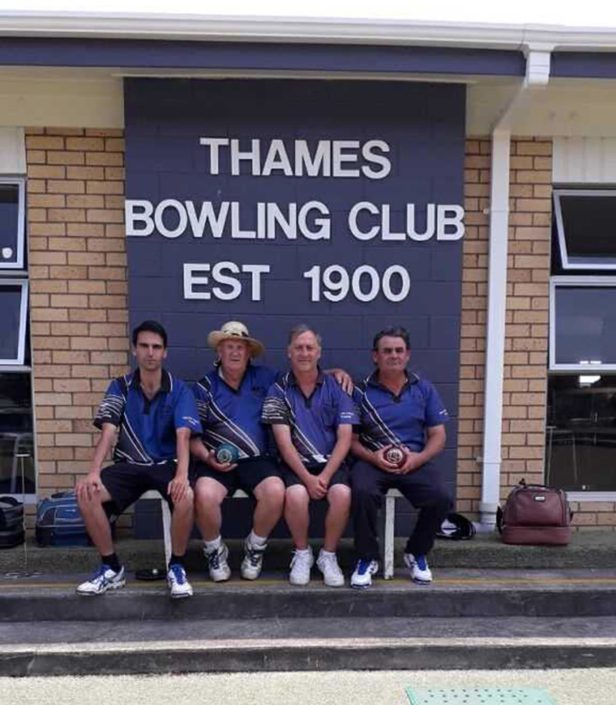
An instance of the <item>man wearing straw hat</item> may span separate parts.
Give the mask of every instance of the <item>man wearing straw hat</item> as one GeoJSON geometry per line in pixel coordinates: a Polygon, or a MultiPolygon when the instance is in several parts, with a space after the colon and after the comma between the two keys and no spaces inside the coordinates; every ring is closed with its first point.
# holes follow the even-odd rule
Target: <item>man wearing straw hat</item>
{"type": "MultiPolygon", "coordinates": [[[[269,388],[278,377],[278,372],[268,367],[253,364],[253,359],[264,353],[264,345],[250,335],[247,327],[242,322],[230,321],[208,335],[208,344],[216,351],[218,358],[214,369],[204,376],[194,387],[200,419],[204,428],[203,436],[191,442],[191,452],[195,458],[195,518],[204,540],[204,551],[211,579],[217,582],[228,580],[231,573],[227,560],[229,552],[220,535],[222,501],[236,489],[242,489],[256,499],[252,530],[245,540],[241,574],[244,579],[253,580],[259,577],[268,537],[282,515],[285,493],[285,486],[280,474],[277,458],[270,454],[270,438],[267,427],[261,423],[262,405],[269,388]],[[221,458],[222,445],[230,457],[221,458]]],[[[331,370],[337,380],[346,387],[350,384],[350,377],[342,370],[331,370]]]]}
{"type": "Polygon", "coordinates": [[[244,579],[253,580],[259,577],[268,536],[282,515],[285,490],[275,458],[268,454],[268,431],[260,422],[261,408],[266,392],[277,376],[277,372],[267,367],[252,364],[252,360],[264,352],[263,344],[251,336],[243,322],[230,321],[208,335],[208,343],[217,353],[216,366],[193,387],[200,418],[205,429],[205,435],[191,443],[191,452],[196,460],[194,471],[195,493],[195,518],[204,540],[204,551],[211,579],[216,582],[228,580],[231,573],[227,560],[228,550],[220,535],[222,500],[239,488],[256,499],[252,530],[244,542],[244,556],[241,566],[241,574],[244,579]],[[228,455],[222,458],[222,446],[228,455]]]}

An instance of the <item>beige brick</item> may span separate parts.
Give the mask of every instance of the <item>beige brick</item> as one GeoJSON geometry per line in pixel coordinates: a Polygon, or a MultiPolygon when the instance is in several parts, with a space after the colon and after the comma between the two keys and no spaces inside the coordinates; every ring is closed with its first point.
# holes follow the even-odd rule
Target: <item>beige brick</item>
{"type": "Polygon", "coordinates": [[[85,155],[80,152],[58,151],[49,151],[47,154],[47,158],[48,164],[65,165],[69,167],[69,171],[73,165],[83,165],[85,162],[85,155]]]}
{"type": "Polygon", "coordinates": [[[98,152],[96,153],[90,153],[86,154],[86,164],[94,166],[103,166],[122,167],[124,164],[124,157],[122,153],[116,152],[98,152]]]}
{"type": "Polygon", "coordinates": [[[63,137],[36,136],[30,135],[26,135],[26,148],[29,150],[33,149],[36,150],[43,150],[64,149],[64,141],[63,137]]]}
{"type": "Polygon", "coordinates": [[[66,139],[66,150],[81,150],[86,152],[99,151],[104,150],[105,146],[104,140],[101,138],[87,137],[75,137],[66,139]]]}
{"type": "Polygon", "coordinates": [[[85,251],[85,242],[64,237],[65,238],[49,238],[48,244],[49,250],[64,251],[68,252],[73,251],[85,251]]]}
{"type": "Polygon", "coordinates": [[[69,290],[71,294],[97,294],[95,293],[103,294],[106,290],[105,282],[101,281],[70,281],[68,284],[69,290]]]}
{"type": "Polygon", "coordinates": [[[75,295],[68,294],[66,295],[59,294],[51,296],[51,305],[55,307],[62,307],[83,308],[87,307],[88,303],[86,297],[75,294],[75,295]]]}
{"type": "Polygon", "coordinates": [[[84,209],[70,208],[66,208],[62,209],[48,209],[47,216],[50,221],[73,222],[85,222],[86,218],[86,211],[84,209]]]}
{"type": "Polygon", "coordinates": [[[86,181],[93,180],[103,180],[105,176],[103,167],[96,167],[86,166],[82,167],[76,166],[71,166],[67,168],[67,178],[72,179],[82,179],[86,181]]]}
{"type": "MultiPolygon", "coordinates": [[[[75,180],[48,180],[48,193],[67,194],[85,194],[85,184],[83,181],[75,180]]],[[[73,207],[73,204],[66,204],[70,207],[73,207]]]]}
{"type": "Polygon", "coordinates": [[[101,223],[122,223],[124,219],[124,213],[120,211],[101,209],[90,209],[87,213],[87,218],[88,222],[101,223]]]}

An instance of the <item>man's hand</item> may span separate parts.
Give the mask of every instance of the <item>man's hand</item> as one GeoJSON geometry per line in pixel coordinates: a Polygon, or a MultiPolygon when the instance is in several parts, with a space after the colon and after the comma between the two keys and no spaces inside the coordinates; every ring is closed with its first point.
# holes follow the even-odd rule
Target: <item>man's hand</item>
{"type": "Polygon", "coordinates": [[[327,476],[322,472],[315,478],[317,478],[319,486],[326,495],[331,481],[331,477],[327,476]]]}
{"type": "Polygon", "coordinates": [[[401,471],[398,465],[388,461],[385,456],[387,452],[392,446],[388,446],[373,452],[373,464],[382,471],[394,474],[400,474],[401,471]]]}
{"type": "Polygon", "coordinates": [[[176,476],[168,483],[167,491],[174,504],[181,502],[186,496],[189,490],[190,485],[187,477],[183,476],[178,477],[176,476]]]}
{"type": "Polygon", "coordinates": [[[237,463],[228,462],[224,463],[219,463],[216,459],[215,452],[212,450],[210,450],[206,461],[209,466],[216,471],[219,472],[225,473],[230,471],[237,467],[237,463]]]}
{"type": "Polygon", "coordinates": [[[325,489],[319,480],[319,476],[310,475],[305,481],[305,485],[309,494],[310,498],[315,500],[322,499],[326,496],[327,490],[326,486],[325,489]]]}
{"type": "Polygon", "coordinates": [[[334,368],[331,372],[333,376],[336,381],[347,394],[351,395],[354,387],[352,379],[350,375],[343,369],[339,368],[334,368]]]}
{"type": "Polygon", "coordinates": [[[402,465],[400,466],[399,471],[400,474],[409,474],[419,469],[423,464],[422,459],[420,454],[409,450],[410,449],[404,447],[405,459],[402,465]]]}
{"type": "Polygon", "coordinates": [[[100,477],[100,470],[90,470],[87,476],[78,480],[75,486],[75,491],[77,498],[83,501],[89,501],[93,499],[95,495],[99,493],[103,488],[100,477]]]}

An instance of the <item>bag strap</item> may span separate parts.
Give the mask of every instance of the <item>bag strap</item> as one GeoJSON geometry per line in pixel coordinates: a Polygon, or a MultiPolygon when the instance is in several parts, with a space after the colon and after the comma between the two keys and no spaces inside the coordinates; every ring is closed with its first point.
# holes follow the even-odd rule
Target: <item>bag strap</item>
{"type": "Polygon", "coordinates": [[[500,534],[501,532],[502,535],[503,529],[503,512],[501,507],[500,506],[497,508],[496,517],[496,526],[500,534]]]}

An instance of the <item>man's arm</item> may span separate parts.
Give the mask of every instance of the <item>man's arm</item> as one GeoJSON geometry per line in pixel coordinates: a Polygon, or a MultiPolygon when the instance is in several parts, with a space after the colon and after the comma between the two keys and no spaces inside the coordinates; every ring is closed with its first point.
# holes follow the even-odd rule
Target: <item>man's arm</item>
{"type": "Polygon", "coordinates": [[[171,498],[174,503],[181,501],[185,496],[189,489],[188,475],[190,451],[189,449],[191,436],[192,432],[190,428],[182,427],[176,429],[176,452],[177,466],[175,475],[168,486],[168,492],[171,498]]]}
{"type": "Polygon", "coordinates": [[[352,395],[354,387],[352,379],[348,372],[341,368],[330,368],[332,369],[325,370],[324,373],[333,376],[336,381],[340,386],[347,394],[352,395]]]}
{"type": "Polygon", "coordinates": [[[446,432],[444,423],[436,426],[428,427],[426,431],[427,439],[424,449],[418,453],[413,452],[407,449],[405,451],[406,455],[406,459],[404,463],[400,468],[400,473],[405,474],[410,473],[418,469],[430,460],[440,454],[445,447],[446,437],[446,432]]]}
{"type": "Polygon", "coordinates": [[[300,480],[306,487],[311,498],[316,499],[324,498],[326,490],[321,487],[318,481],[318,477],[310,474],[304,465],[292,441],[290,427],[285,424],[272,424],[272,429],[276,443],[282,458],[288,467],[297,475],[300,480]]]}
{"type": "Polygon", "coordinates": [[[96,446],[87,476],[78,480],[75,487],[75,491],[79,499],[91,499],[94,493],[100,492],[102,486],[100,480],[102,466],[110,451],[116,436],[116,426],[111,423],[103,423],[100,436],[96,446]]]}
{"type": "Polygon", "coordinates": [[[322,485],[326,490],[333,476],[347,456],[351,447],[352,431],[352,424],[340,424],[337,429],[337,441],[325,466],[318,477],[322,485]]]}

